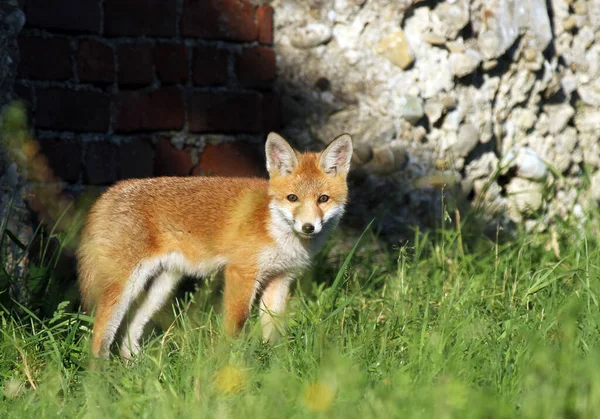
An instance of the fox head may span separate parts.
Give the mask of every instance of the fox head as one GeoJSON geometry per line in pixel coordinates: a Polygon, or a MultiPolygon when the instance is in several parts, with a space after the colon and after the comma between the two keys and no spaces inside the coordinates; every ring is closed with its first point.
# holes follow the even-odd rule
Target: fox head
{"type": "Polygon", "coordinates": [[[303,239],[311,239],[331,230],[342,216],[347,199],[348,191],[346,179],[349,171],[352,154],[352,143],[350,135],[344,134],[338,137],[321,153],[299,153],[292,149],[286,140],[276,133],[269,133],[266,144],[267,169],[270,177],[269,188],[271,214],[274,225],[282,232],[292,232],[303,239]]]}

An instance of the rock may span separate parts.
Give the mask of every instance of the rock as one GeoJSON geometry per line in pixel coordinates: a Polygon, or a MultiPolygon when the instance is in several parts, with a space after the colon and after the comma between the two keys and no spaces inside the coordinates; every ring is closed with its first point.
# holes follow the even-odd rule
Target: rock
{"type": "Polygon", "coordinates": [[[406,95],[405,98],[405,105],[404,105],[402,117],[411,124],[414,125],[424,116],[424,112],[423,103],[422,99],[418,96],[406,95]]]}
{"type": "Polygon", "coordinates": [[[476,147],[479,142],[479,134],[476,128],[471,124],[467,123],[462,125],[461,125],[458,132],[457,141],[452,147],[452,151],[461,157],[465,157],[476,147]]]}
{"type": "Polygon", "coordinates": [[[506,39],[502,39],[495,33],[491,31],[486,31],[479,35],[478,42],[478,47],[482,54],[484,58],[488,61],[495,59],[502,55],[514,41],[517,38],[510,36],[506,39]]]}
{"type": "Polygon", "coordinates": [[[592,199],[598,203],[600,203],[600,171],[596,171],[591,177],[591,181],[590,194],[592,199]]]}
{"type": "Polygon", "coordinates": [[[332,36],[332,29],[327,25],[320,23],[310,23],[302,27],[298,28],[291,38],[291,43],[294,47],[303,49],[316,47],[329,41],[332,36]]]}
{"type": "Polygon", "coordinates": [[[565,103],[566,104],[552,105],[545,105],[544,108],[545,113],[548,115],[549,121],[548,129],[550,133],[557,134],[561,132],[567,125],[576,112],[569,104],[565,103]]]}
{"type": "Polygon", "coordinates": [[[445,43],[446,48],[448,49],[451,54],[454,53],[461,53],[465,52],[465,46],[462,40],[460,41],[449,41],[445,43]]]}
{"type": "Polygon", "coordinates": [[[490,60],[488,60],[483,62],[482,67],[483,70],[487,72],[493,69],[498,65],[498,61],[494,59],[490,60]]]}
{"type": "Polygon", "coordinates": [[[574,92],[577,88],[577,80],[575,76],[571,74],[567,74],[562,77],[560,82],[561,84],[562,90],[566,93],[564,94],[569,95],[574,92]]]}
{"type": "Polygon", "coordinates": [[[579,86],[577,89],[577,92],[584,104],[596,107],[600,107],[600,78],[598,78],[593,81],[587,84],[579,86]]]}
{"type": "Polygon", "coordinates": [[[539,181],[543,180],[546,176],[547,172],[547,168],[545,164],[538,154],[528,147],[520,149],[515,161],[517,169],[517,175],[523,178],[539,181]]]}
{"type": "Polygon", "coordinates": [[[436,170],[448,170],[451,166],[451,162],[447,159],[437,158],[434,162],[434,166],[436,170]]]}
{"type": "Polygon", "coordinates": [[[444,95],[441,100],[441,102],[444,108],[444,110],[451,110],[455,109],[457,105],[457,101],[456,98],[450,95],[444,95]]]}
{"type": "Polygon", "coordinates": [[[481,55],[476,51],[472,49],[468,49],[463,53],[454,53],[450,54],[449,62],[450,66],[450,70],[453,75],[457,77],[462,77],[466,76],[474,71],[479,65],[481,61],[481,55]]]}
{"type": "Polygon", "coordinates": [[[595,133],[581,133],[579,136],[579,142],[583,155],[583,159],[585,163],[591,166],[596,168],[600,168],[600,145],[598,140],[598,136],[597,132],[595,133]]]}
{"type": "Polygon", "coordinates": [[[506,52],[514,43],[518,37],[521,30],[527,30],[530,36],[530,46],[539,52],[543,52],[551,41],[552,37],[551,27],[545,0],[529,0],[525,2],[518,0],[497,0],[486,3],[485,14],[485,25],[486,29],[479,34],[478,41],[479,49],[486,60],[498,58],[506,52]]]}
{"type": "Polygon", "coordinates": [[[499,160],[493,152],[487,152],[482,154],[480,158],[471,162],[466,166],[465,172],[467,178],[474,179],[485,178],[491,176],[495,174],[498,168],[499,160]]]}
{"type": "Polygon", "coordinates": [[[420,96],[425,99],[431,98],[452,90],[454,83],[453,78],[448,63],[448,51],[440,48],[432,48],[424,54],[419,54],[414,67],[415,72],[419,74],[419,81],[418,86],[420,90],[420,96]]]}
{"type": "Polygon", "coordinates": [[[541,135],[546,135],[549,131],[550,126],[550,122],[551,122],[547,114],[543,113],[541,113],[536,123],[535,128],[535,133],[541,135]]]}
{"type": "Polygon", "coordinates": [[[423,40],[431,45],[440,46],[445,44],[447,39],[443,36],[435,34],[435,33],[428,32],[424,34],[423,34],[422,38],[423,40]]]}
{"type": "Polygon", "coordinates": [[[526,10],[520,13],[520,27],[526,27],[532,39],[531,45],[540,53],[546,49],[552,39],[552,30],[549,16],[547,8],[547,4],[545,0],[530,0],[524,3],[519,0],[514,0],[514,4],[519,7],[519,11],[526,10]]]}
{"type": "Polygon", "coordinates": [[[443,129],[450,132],[457,132],[460,126],[460,124],[463,120],[464,115],[458,108],[447,113],[446,117],[442,125],[443,129]]]}
{"type": "Polygon", "coordinates": [[[411,65],[414,61],[414,54],[403,31],[399,30],[382,38],[377,45],[375,49],[376,53],[388,59],[395,65],[403,69],[405,69],[411,65]]]}
{"type": "Polygon", "coordinates": [[[542,194],[543,186],[541,183],[535,182],[517,177],[515,177],[510,181],[506,187],[506,191],[509,199],[509,206],[512,211],[512,215],[516,215],[514,213],[515,209],[519,213],[528,213],[536,211],[540,209],[543,202],[543,198],[542,194]]]}
{"type": "Polygon", "coordinates": [[[563,20],[562,25],[564,30],[569,32],[576,28],[576,20],[574,16],[570,16],[563,20]]]}
{"type": "Polygon", "coordinates": [[[353,156],[353,163],[357,164],[362,165],[372,160],[373,156],[373,151],[371,146],[367,143],[359,143],[352,148],[354,149],[353,156]]]}
{"type": "Polygon", "coordinates": [[[441,117],[444,111],[445,107],[440,101],[436,100],[430,100],[425,103],[424,111],[428,118],[430,124],[435,124],[441,117]]]}
{"type": "Polygon", "coordinates": [[[473,190],[474,188],[474,184],[472,179],[464,178],[461,182],[461,190],[464,196],[468,196],[473,190]]]}
{"type": "Polygon", "coordinates": [[[427,130],[422,126],[415,126],[413,130],[413,141],[417,142],[418,143],[422,142],[425,138],[427,134],[427,130]]]}
{"type": "Polygon", "coordinates": [[[580,15],[585,15],[587,12],[587,6],[585,1],[583,0],[577,0],[572,6],[575,13],[575,14],[580,15]]]}
{"type": "MultiPolygon", "coordinates": [[[[5,14],[2,18],[2,22],[6,27],[6,34],[11,37],[16,36],[22,29],[25,24],[26,20],[25,15],[19,8],[13,7],[11,11],[5,14]]],[[[0,15],[2,14],[0,11],[0,15]]]]}
{"type": "Polygon", "coordinates": [[[575,116],[574,121],[576,127],[579,132],[595,132],[598,128],[598,121],[600,121],[600,109],[596,109],[586,106],[579,109],[575,116]]]}
{"type": "Polygon", "coordinates": [[[534,127],[536,121],[536,117],[535,113],[531,110],[526,108],[519,108],[514,111],[514,113],[519,116],[516,118],[518,125],[521,130],[526,131],[534,127]]]}
{"type": "MultiPolygon", "coordinates": [[[[365,128],[361,136],[359,136],[359,142],[368,143],[374,145],[379,145],[383,143],[388,143],[395,139],[396,135],[396,127],[393,121],[385,119],[383,120],[374,121],[365,128]]],[[[338,132],[342,132],[339,129],[338,132]]]]}
{"type": "Polygon", "coordinates": [[[391,142],[391,143],[378,147],[373,148],[373,157],[367,164],[365,168],[374,173],[384,175],[395,172],[404,168],[408,158],[406,149],[403,145],[396,141],[391,142]]]}
{"type": "Polygon", "coordinates": [[[502,192],[502,188],[500,186],[495,180],[478,179],[473,182],[473,188],[475,195],[480,196],[484,199],[490,201],[494,200],[500,196],[502,192]]]}
{"type": "Polygon", "coordinates": [[[440,2],[435,8],[432,14],[432,24],[434,33],[451,40],[455,39],[462,30],[469,22],[469,7],[468,2],[463,0],[464,1],[452,2],[440,2]]]}
{"type": "Polygon", "coordinates": [[[313,130],[313,134],[322,142],[326,144],[343,132],[348,133],[354,137],[356,137],[364,128],[361,126],[359,117],[360,115],[358,109],[350,107],[332,114],[321,124],[313,130]]]}
{"type": "Polygon", "coordinates": [[[560,147],[564,152],[569,154],[573,152],[577,144],[577,130],[572,127],[567,127],[563,132],[556,137],[557,147],[560,147]]]}

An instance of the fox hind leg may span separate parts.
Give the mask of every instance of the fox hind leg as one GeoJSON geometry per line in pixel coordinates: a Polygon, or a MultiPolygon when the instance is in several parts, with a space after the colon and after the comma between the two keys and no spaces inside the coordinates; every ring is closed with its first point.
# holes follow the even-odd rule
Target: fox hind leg
{"type": "Polygon", "coordinates": [[[140,346],[139,342],[141,338],[145,326],[155,313],[163,307],[182,277],[181,273],[171,270],[165,270],[156,277],[150,286],[139,307],[135,312],[131,320],[126,319],[126,323],[125,333],[121,347],[121,353],[123,357],[128,358],[138,353],[140,346]]]}
{"type": "Polygon", "coordinates": [[[92,340],[92,351],[95,357],[101,357],[106,358],[109,356],[110,348],[118,329],[131,305],[143,290],[147,282],[153,275],[149,272],[137,272],[129,278],[125,284],[118,282],[112,283],[103,290],[100,296],[94,318],[94,324],[92,340]]]}

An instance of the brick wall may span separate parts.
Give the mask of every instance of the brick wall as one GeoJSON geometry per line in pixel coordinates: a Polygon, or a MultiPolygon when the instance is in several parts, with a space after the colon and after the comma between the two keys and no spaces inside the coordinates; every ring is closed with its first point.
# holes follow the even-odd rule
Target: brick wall
{"type": "Polygon", "coordinates": [[[256,7],[244,0],[27,0],[23,4],[28,23],[18,39],[21,57],[14,93],[30,106],[32,123],[41,146],[57,176],[70,183],[105,185],[124,178],[163,175],[217,174],[227,176],[265,174],[261,147],[266,132],[278,128],[278,100],[272,88],[276,76],[275,55],[272,46],[272,9],[268,6],[256,7]]]}

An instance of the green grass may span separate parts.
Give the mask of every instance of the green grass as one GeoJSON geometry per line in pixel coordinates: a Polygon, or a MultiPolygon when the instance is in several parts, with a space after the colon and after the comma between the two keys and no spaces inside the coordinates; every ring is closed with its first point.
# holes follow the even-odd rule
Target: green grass
{"type": "Polygon", "coordinates": [[[155,332],[147,339],[141,356],[129,365],[117,356],[88,369],[90,317],[59,309],[50,319],[39,319],[32,313],[15,316],[5,311],[0,314],[0,417],[271,417],[291,417],[514,418],[593,418],[600,412],[599,279],[600,243],[595,233],[564,226],[555,238],[550,234],[523,234],[506,243],[454,231],[415,235],[414,239],[394,250],[384,250],[367,234],[350,260],[349,247],[324,252],[300,282],[290,303],[287,335],[275,345],[262,345],[256,317],[252,317],[245,335],[231,340],[222,333],[220,313],[213,306],[213,284],[203,285],[192,300],[182,300],[172,307],[173,321],[167,323],[167,332],[155,332]],[[561,254],[546,248],[553,241],[561,254]]]}

